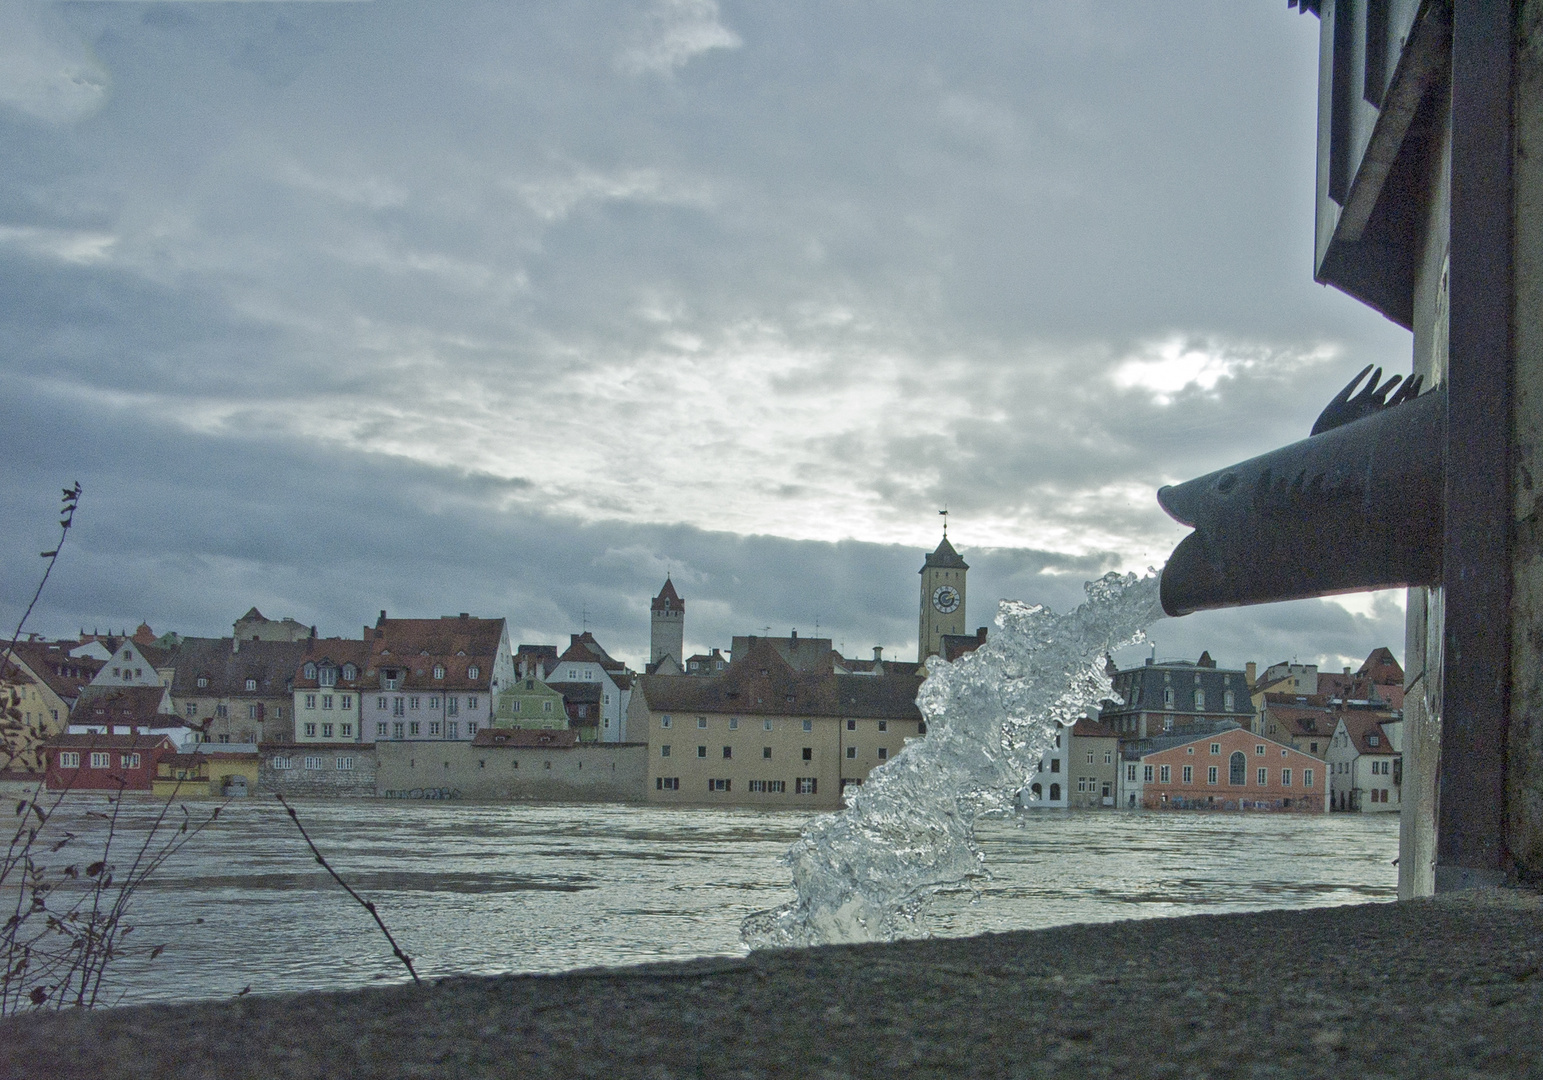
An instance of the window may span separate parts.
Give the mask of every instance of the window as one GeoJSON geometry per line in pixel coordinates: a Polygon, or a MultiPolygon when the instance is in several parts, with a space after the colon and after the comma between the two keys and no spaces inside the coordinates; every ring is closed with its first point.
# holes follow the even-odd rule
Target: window
{"type": "Polygon", "coordinates": [[[195,718],[196,716],[197,708],[196,703],[188,702],[185,707],[185,713],[188,718],[195,718]]]}
{"type": "Polygon", "coordinates": [[[1217,766],[1209,766],[1207,772],[1207,783],[1213,785],[1218,782],[1218,773],[1219,771],[1217,766]]]}
{"type": "Polygon", "coordinates": [[[474,695],[467,697],[467,707],[469,711],[473,711],[477,709],[478,705],[478,697],[474,695]]]}
{"type": "Polygon", "coordinates": [[[803,777],[795,779],[795,794],[808,794],[812,795],[817,793],[817,778],[809,777],[803,777]]]}
{"type": "Polygon", "coordinates": [[[1282,786],[1291,786],[1292,782],[1292,770],[1289,768],[1283,768],[1281,771],[1281,782],[1282,786]]]}
{"type": "Polygon", "coordinates": [[[248,691],[255,691],[257,688],[257,680],[254,678],[249,678],[245,680],[245,689],[248,691]]]}
{"type": "Polygon", "coordinates": [[[388,707],[388,699],[382,696],[377,698],[377,709],[384,710],[388,707]]]}
{"type": "Polygon", "coordinates": [[[249,704],[247,707],[248,720],[255,720],[259,718],[259,714],[260,706],[257,704],[249,704]]]}
{"type": "Polygon", "coordinates": [[[336,758],[336,771],[352,771],[354,767],[354,758],[350,756],[336,758]]]}
{"type": "Polygon", "coordinates": [[[392,715],[397,716],[405,716],[405,699],[399,696],[392,699],[392,715]]]}
{"type": "Polygon", "coordinates": [[[1229,757],[1229,785],[1241,785],[1245,783],[1246,765],[1246,757],[1242,751],[1235,751],[1229,757]]]}
{"type": "Polygon", "coordinates": [[[772,748],[768,746],[763,748],[763,760],[770,760],[772,757],[772,748]]]}
{"type": "Polygon", "coordinates": [[[812,732],[812,721],[808,719],[802,720],[802,730],[805,732],[812,732]]]}
{"type": "Polygon", "coordinates": [[[887,720],[879,720],[878,723],[878,730],[881,732],[887,732],[887,720]]]}
{"type": "Polygon", "coordinates": [[[320,686],[325,687],[331,687],[336,685],[337,679],[337,669],[330,666],[324,666],[319,669],[319,673],[318,681],[320,686]]]}
{"type": "Polygon", "coordinates": [[[812,748],[808,747],[802,747],[802,760],[807,761],[812,761],[812,748]]]}
{"type": "Polygon", "coordinates": [[[1174,693],[1173,688],[1169,687],[1164,689],[1164,707],[1171,710],[1174,706],[1174,693]]]}
{"type": "Polygon", "coordinates": [[[1145,765],[1143,768],[1143,781],[1150,784],[1154,778],[1154,766],[1150,765],[1145,765]]]}
{"type": "Polygon", "coordinates": [[[458,715],[459,709],[459,699],[455,696],[449,696],[446,700],[446,714],[452,716],[458,715]]]}
{"type": "Polygon", "coordinates": [[[1129,764],[1127,767],[1127,781],[1132,783],[1136,781],[1136,772],[1137,766],[1133,764],[1129,764]]]}
{"type": "Polygon", "coordinates": [[[849,731],[856,731],[856,723],[855,719],[848,719],[846,722],[846,729],[849,731]]]}
{"type": "Polygon", "coordinates": [[[317,726],[314,722],[309,722],[304,725],[304,735],[308,738],[316,737],[317,733],[317,726]]]}
{"type": "Polygon", "coordinates": [[[317,678],[317,669],[315,664],[309,662],[304,665],[303,673],[303,677],[308,680],[317,678]]]}
{"type": "Polygon", "coordinates": [[[412,736],[418,736],[421,732],[421,724],[417,721],[413,721],[409,723],[409,734],[412,736]]]}
{"type": "Polygon", "coordinates": [[[387,734],[387,722],[377,722],[376,727],[376,733],[378,737],[385,737],[387,734]]]}
{"type": "Polygon", "coordinates": [[[390,690],[398,689],[400,685],[400,672],[395,669],[387,669],[382,672],[385,680],[385,689],[390,690]]]}
{"type": "Polygon", "coordinates": [[[345,738],[353,736],[353,725],[349,723],[340,724],[340,735],[345,738]]]}
{"type": "Polygon", "coordinates": [[[405,726],[403,722],[393,722],[392,727],[393,737],[397,739],[403,738],[405,733],[405,726]]]}
{"type": "Polygon", "coordinates": [[[215,716],[218,718],[228,718],[228,706],[225,704],[217,704],[215,707],[215,716]]]}
{"type": "Polygon", "coordinates": [[[660,746],[661,757],[671,757],[671,744],[664,744],[660,746]]]}
{"type": "Polygon", "coordinates": [[[709,792],[729,792],[731,789],[731,779],[708,779],[708,788],[709,792]]]}
{"type": "Polygon", "coordinates": [[[1113,750],[1105,750],[1103,756],[1103,764],[1113,764],[1113,750]]]}
{"type": "Polygon", "coordinates": [[[322,695],[321,702],[321,706],[324,711],[329,711],[333,709],[334,697],[332,694],[322,695]]]}
{"type": "Polygon", "coordinates": [[[196,680],[196,686],[199,688],[207,688],[208,684],[208,678],[204,676],[199,676],[196,680]]]}
{"type": "Polygon", "coordinates": [[[1052,758],[1050,761],[1050,773],[1059,773],[1061,770],[1061,760],[1058,758],[1052,758]]]}
{"type": "Polygon", "coordinates": [[[697,717],[697,727],[700,729],[706,729],[708,726],[708,720],[704,717],[697,717]]]}
{"type": "Polygon", "coordinates": [[[90,766],[93,768],[106,768],[110,767],[110,754],[103,752],[93,752],[90,756],[90,766]]]}
{"type": "Polygon", "coordinates": [[[1059,801],[1061,798],[1061,789],[1059,784],[1054,783],[1050,785],[1050,793],[1049,797],[1051,801],[1059,801]]]}
{"type": "Polygon", "coordinates": [[[660,724],[661,728],[671,728],[671,718],[668,714],[661,717],[660,724]]]}
{"type": "Polygon", "coordinates": [[[1221,751],[1220,743],[1214,742],[1210,744],[1209,751],[1211,755],[1219,755],[1221,751]]]}
{"type": "Polygon", "coordinates": [[[707,749],[705,745],[698,745],[697,750],[697,758],[706,758],[706,751],[707,749]]]}
{"type": "Polygon", "coordinates": [[[451,722],[446,724],[446,737],[452,739],[457,739],[459,736],[458,732],[459,726],[456,722],[451,722]]]}
{"type": "Polygon", "coordinates": [[[1187,785],[1193,783],[1193,768],[1189,764],[1182,767],[1182,782],[1187,785]]]}
{"type": "Polygon", "coordinates": [[[417,696],[409,696],[407,707],[411,710],[416,711],[420,709],[421,705],[421,699],[417,696]]]}
{"type": "Polygon", "coordinates": [[[749,790],[754,793],[786,793],[786,781],[776,780],[750,780],[749,785],[749,790]]]}
{"type": "Polygon", "coordinates": [[[763,721],[763,730],[769,731],[773,730],[773,721],[769,719],[763,721]]]}
{"type": "Polygon", "coordinates": [[[433,678],[437,680],[443,680],[445,677],[445,669],[443,665],[436,664],[433,669],[433,678]]]}
{"type": "Polygon", "coordinates": [[[732,758],[732,747],[726,745],[722,747],[722,757],[726,760],[732,758]]]}
{"type": "Polygon", "coordinates": [[[846,757],[849,759],[855,759],[857,755],[857,748],[854,746],[848,746],[846,749],[846,757]]]}
{"type": "Polygon", "coordinates": [[[343,666],[342,671],[342,676],[345,681],[352,681],[357,678],[358,670],[355,665],[348,663],[343,666]]]}
{"type": "Polygon", "coordinates": [[[887,748],[883,747],[879,747],[877,753],[878,760],[887,760],[887,748]]]}
{"type": "Polygon", "coordinates": [[[1171,766],[1167,765],[1162,765],[1159,770],[1160,782],[1165,784],[1171,782],[1171,766]]]}
{"type": "Polygon", "coordinates": [[[1314,787],[1314,770],[1310,768],[1303,770],[1303,786],[1309,788],[1314,787]]]}
{"type": "Polygon", "coordinates": [[[1091,764],[1095,763],[1095,752],[1091,749],[1086,752],[1086,763],[1091,764]]]}
{"type": "Polygon", "coordinates": [[[126,769],[137,769],[140,767],[141,757],[139,753],[127,753],[120,755],[120,767],[126,769]]]}
{"type": "Polygon", "coordinates": [[[334,735],[334,725],[331,723],[324,723],[322,726],[322,737],[331,739],[334,735]]]}
{"type": "Polygon", "coordinates": [[[1267,768],[1257,768],[1257,784],[1260,786],[1264,786],[1268,784],[1267,777],[1268,772],[1267,768]]]}
{"type": "Polygon", "coordinates": [[[305,770],[319,770],[323,767],[321,757],[317,756],[305,756],[303,766],[305,770]]]}
{"type": "Polygon", "coordinates": [[[58,757],[58,766],[61,768],[78,768],[80,763],[80,754],[77,752],[61,752],[58,757]]]}
{"type": "Polygon", "coordinates": [[[305,695],[305,708],[308,710],[315,710],[317,707],[317,695],[311,694],[305,695]]]}
{"type": "Polygon", "coordinates": [[[1225,690],[1223,696],[1223,702],[1224,710],[1229,712],[1234,711],[1235,705],[1235,698],[1233,690],[1225,690]]]}
{"type": "Polygon", "coordinates": [[[679,790],[679,777],[656,777],[656,790],[666,790],[675,791],[679,790]]]}
{"type": "Polygon", "coordinates": [[[439,735],[441,726],[439,721],[429,721],[429,731],[430,735],[439,735]]]}
{"type": "Polygon", "coordinates": [[[728,723],[729,729],[737,729],[739,725],[739,721],[737,717],[731,717],[728,723]]]}
{"type": "Polygon", "coordinates": [[[1264,744],[1257,744],[1255,749],[1255,753],[1257,756],[1261,756],[1265,754],[1265,748],[1264,744]]]}
{"type": "Polygon", "coordinates": [[[1205,692],[1201,689],[1195,689],[1194,694],[1195,711],[1204,711],[1205,707],[1205,692]]]}
{"type": "Polygon", "coordinates": [[[480,678],[480,667],[476,665],[472,665],[468,669],[467,675],[469,680],[476,680],[480,678]]]}
{"type": "Polygon", "coordinates": [[[273,769],[283,771],[293,768],[291,759],[287,756],[276,756],[271,759],[271,764],[273,769]]]}

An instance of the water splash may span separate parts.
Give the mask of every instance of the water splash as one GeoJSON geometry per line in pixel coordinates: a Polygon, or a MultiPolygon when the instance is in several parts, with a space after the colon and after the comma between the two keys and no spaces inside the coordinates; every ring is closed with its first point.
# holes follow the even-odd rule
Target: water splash
{"type": "Polygon", "coordinates": [[[787,854],[798,898],[784,906],[750,915],[741,926],[742,939],[753,949],[895,939],[920,933],[919,912],[929,894],[967,886],[985,875],[983,857],[973,839],[978,817],[1007,809],[1064,726],[1069,726],[1113,692],[1103,664],[1109,652],[1142,639],[1144,628],[1161,617],[1157,575],[1111,574],[1086,584],[1087,603],[1061,616],[1042,606],[1003,600],[995,623],[1000,631],[979,649],[950,664],[933,660],[917,698],[928,732],[870,775],[841,812],[815,818],[787,854]]]}

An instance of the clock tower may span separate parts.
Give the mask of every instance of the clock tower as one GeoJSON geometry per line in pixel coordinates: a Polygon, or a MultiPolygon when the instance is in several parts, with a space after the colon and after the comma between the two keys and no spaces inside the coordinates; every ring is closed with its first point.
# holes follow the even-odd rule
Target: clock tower
{"type": "Polygon", "coordinates": [[[921,581],[918,660],[923,663],[929,656],[942,654],[942,636],[965,634],[966,617],[965,606],[967,565],[951,545],[945,532],[942,541],[934,552],[928,554],[920,571],[921,581]]]}

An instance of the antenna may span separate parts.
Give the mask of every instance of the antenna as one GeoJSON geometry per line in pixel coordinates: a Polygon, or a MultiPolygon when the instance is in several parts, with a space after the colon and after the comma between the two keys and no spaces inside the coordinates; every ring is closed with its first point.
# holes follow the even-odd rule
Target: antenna
{"type": "Polygon", "coordinates": [[[588,629],[588,614],[587,605],[582,608],[581,616],[582,622],[582,628],[585,633],[588,629]]]}

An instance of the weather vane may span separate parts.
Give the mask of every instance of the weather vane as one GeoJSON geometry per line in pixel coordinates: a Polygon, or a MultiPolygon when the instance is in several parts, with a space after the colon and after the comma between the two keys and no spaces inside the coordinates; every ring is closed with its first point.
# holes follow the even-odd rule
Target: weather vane
{"type": "Polygon", "coordinates": [[[947,535],[948,519],[949,510],[945,508],[938,511],[939,514],[944,518],[943,525],[943,535],[945,539],[947,535]]]}

